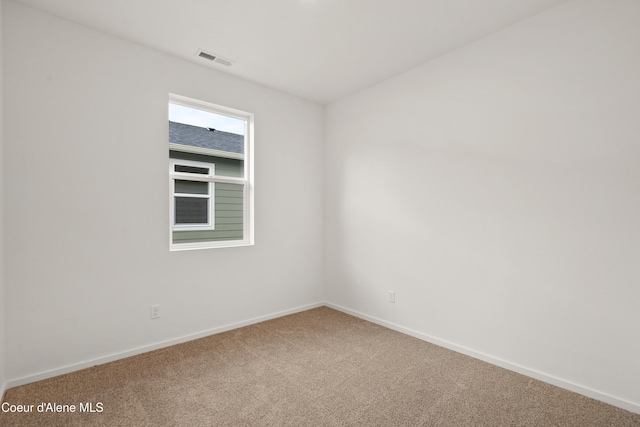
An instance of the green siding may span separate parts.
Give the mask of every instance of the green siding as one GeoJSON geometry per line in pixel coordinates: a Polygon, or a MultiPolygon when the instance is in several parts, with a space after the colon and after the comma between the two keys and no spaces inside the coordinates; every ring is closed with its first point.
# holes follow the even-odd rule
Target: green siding
{"type": "Polygon", "coordinates": [[[185,153],[173,150],[170,150],[170,158],[175,159],[188,160],[215,164],[215,174],[220,176],[243,177],[243,170],[244,160],[230,159],[220,157],[208,156],[199,154],[185,153]]]}
{"type": "MultiPolygon", "coordinates": [[[[238,184],[214,183],[214,200],[215,206],[214,210],[215,224],[215,230],[193,231],[173,231],[173,244],[214,241],[237,240],[243,239],[243,217],[244,211],[243,186],[238,184]]],[[[215,175],[238,177],[243,177],[243,161],[175,151],[170,150],[170,158],[215,163],[215,175]]]]}

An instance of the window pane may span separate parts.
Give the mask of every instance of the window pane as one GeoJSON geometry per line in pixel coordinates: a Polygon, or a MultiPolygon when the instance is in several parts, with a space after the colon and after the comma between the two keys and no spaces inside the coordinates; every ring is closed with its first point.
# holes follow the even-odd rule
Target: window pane
{"type": "Polygon", "coordinates": [[[176,171],[174,172],[188,173],[199,174],[208,175],[209,173],[209,168],[181,165],[175,165],[174,170],[176,171]]]}
{"type": "Polygon", "coordinates": [[[195,194],[208,195],[209,193],[209,183],[205,182],[190,181],[182,180],[175,180],[175,193],[195,194]]]}
{"type": "Polygon", "coordinates": [[[243,243],[252,236],[250,215],[253,209],[246,203],[252,200],[250,169],[249,163],[252,122],[253,115],[176,95],[170,95],[169,108],[169,157],[171,161],[170,173],[190,174],[192,178],[205,176],[237,178],[245,184],[220,182],[214,178],[211,182],[197,182],[188,177],[173,177],[171,183],[174,221],[171,239],[171,249],[224,246],[223,241],[243,243]]]}
{"type": "Polygon", "coordinates": [[[207,224],[208,220],[209,198],[175,197],[175,224],[207,224]]]}

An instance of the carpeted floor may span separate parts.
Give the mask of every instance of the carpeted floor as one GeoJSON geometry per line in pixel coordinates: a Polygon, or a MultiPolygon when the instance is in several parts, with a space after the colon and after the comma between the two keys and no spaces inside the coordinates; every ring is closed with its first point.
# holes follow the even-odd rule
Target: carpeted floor
{"type": "Polygon", "coordinates": [[[307,311],[8,390],[4,400],[13,404],[34,405],[33,413],[0,413],[0,426],[349,426],[585,426],[640,426],[640,416],[477,360],[327,308],[322,307],[307,311]],[[39,403],[49,404],[76,405],[75,413],[37,412],[39,403]],[[90,402],[95,412],[80,412],[80,402],[86,411],[90,402]]]}

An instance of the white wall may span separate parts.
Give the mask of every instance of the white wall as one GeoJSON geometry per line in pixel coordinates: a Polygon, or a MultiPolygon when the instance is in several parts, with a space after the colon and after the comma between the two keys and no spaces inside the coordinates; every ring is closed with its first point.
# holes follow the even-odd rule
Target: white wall
{"type": "Polygon", "coordinates": [[[635,1],[587,0],[567,3],[330,106],[326,113],[327,301],[353,312],[504,365],[640,412],[640,342],[638,338],[640,287],[640,3],[635,1]],[[386,302],[388,289],[396,291],[396,304],[386,302]]]}
{"type": "Polygon", "coordinates": [[[122,40],[7,1],[5,5],[5,179],[7,336],[6,373],[10,386],[81,366],[92,359],[100,360],[145,346],[322,302],[323,296],[322,150],[324,114],[320,106],[122,40]],[[169,252],[168,140],[167,101],[171,92],[255,113],[255,247],[169,252]],[[161,304],[161,319],[150,321],[150,304],[161,304]]]}
{"type": "Polygon", "coordinates": [[[5,303],[4,293],[5,283],[4,258],[4,164],[4,146],[3,139],[4,135],[3,114],[3,40],[3,2],[0,0],[0,400],[5,390],[5,303]]]}

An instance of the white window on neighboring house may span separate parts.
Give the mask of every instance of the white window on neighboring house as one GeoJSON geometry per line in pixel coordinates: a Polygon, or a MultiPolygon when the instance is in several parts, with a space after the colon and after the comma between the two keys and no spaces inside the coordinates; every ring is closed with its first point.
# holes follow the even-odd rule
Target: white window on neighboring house
{"type": "Polygon", "coordinates": [[[170,94],[169,99],[169,159],[170,203],[170,249],[175,250],[253,245],[253,167],[252,162],[253,134],[253,115],[248,113],[198,100],[170,94]]]}
{"type": "Polygon", "coordinates": [[[191,161],[170,159],[170,173],[174,178],[180,174],[181,179],[171,179],[173,197],[171,210],[173,229],[184,231],[211,230],[215,229],[214,202],[214,182],[199,180],[203,178],[212,178],[215,174],[215,165],[211,164],[191,161]]]}

